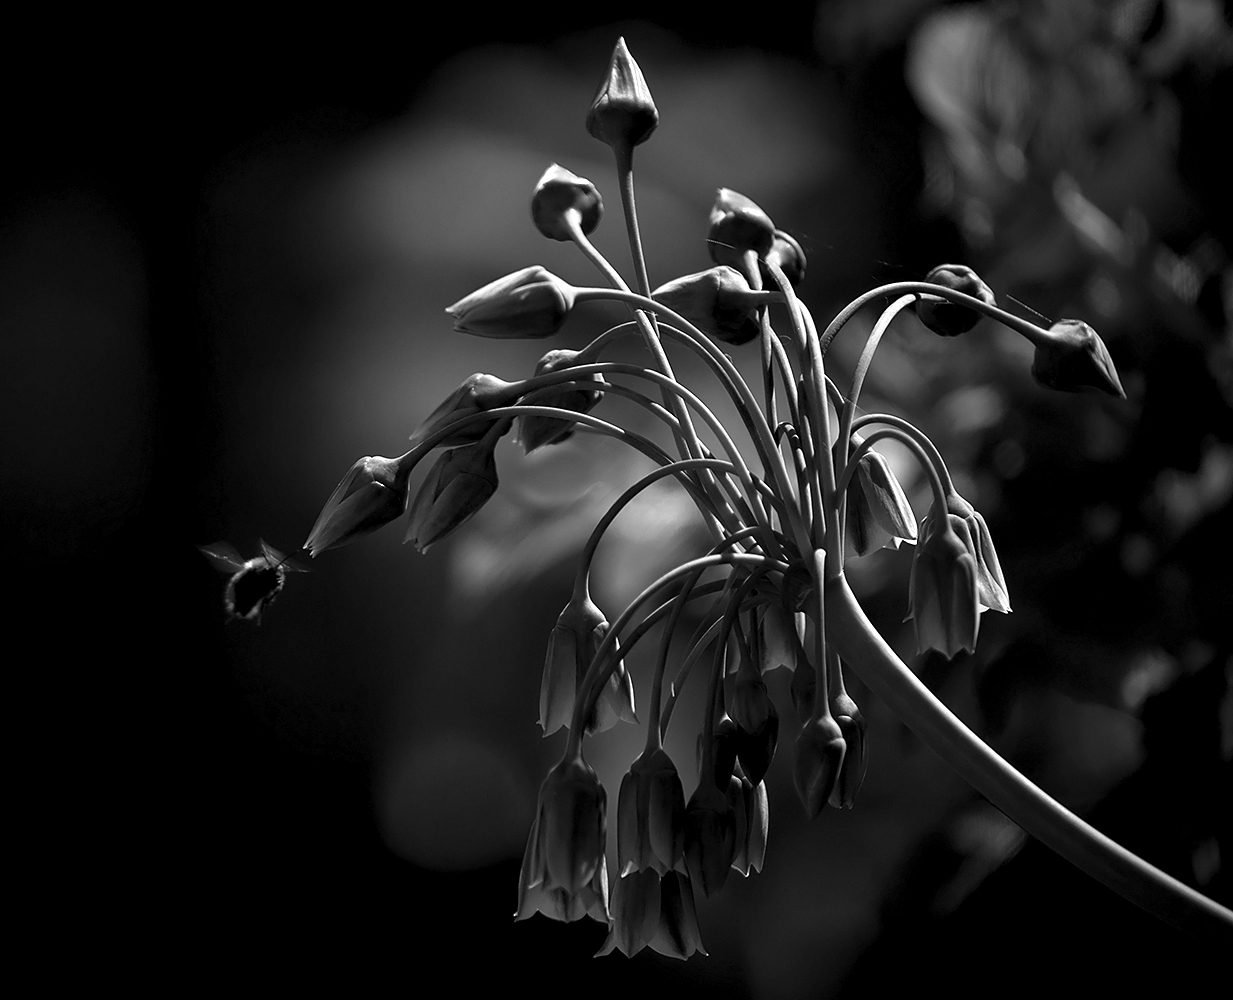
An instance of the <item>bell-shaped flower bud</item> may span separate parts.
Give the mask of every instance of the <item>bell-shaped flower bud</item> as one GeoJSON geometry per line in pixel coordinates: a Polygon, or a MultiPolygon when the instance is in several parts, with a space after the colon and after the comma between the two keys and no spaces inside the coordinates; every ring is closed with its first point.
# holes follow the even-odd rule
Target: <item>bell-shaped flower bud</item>
{"type": "MultiPolygon", "coordinates": [[[[981,314],[974,309],[937,297],[925,297],[918,300],[915,307],[918,317],[925,326],[939,335],[951,337],[959,335],[972,329],[981,318],[981,314]]],[[[943,264],[931,270],[926,277],[926,281],[975,297],[990,305],[995,305],[995,298],[991,289],[972,269],[962,265],[943,264]]]]}
{"type": "Polygon", "coordinates": [[[866,744],[866,720],[856,704],[847,693],[843,692],[833,698],[831,704],[832,715],[844,738],[846,748],[838,779],[828,799],[830,805],[836,808],[852,808],[857,794],[864,779],[867,767],[866,744]]]}
{"type": "Polygon", "coordinates": [[[605,861],[601,861],[589,883],[576,892],[554,885],[548,875],[543,844],[541,815],[537,812],[524,854],[520,875],[516,920],[524,920],[539,912],[552,919],[570,922],[589,916],[602,923],[609,923],[607,870],[605,861]]]}
{"type": "Polygon", "coordinates": [[[737,778],[735,774],[729,788],[729,797],[737,817],[737,849],[731,866],[746,878],[751,870],[761,872],[764,863],[769,819],[769,806],[764,782],[752,783],[748,777],[737,778]]]}
{"type": "Polygon", "coordinates": [[[566,242],[573,238],[573,228],[565,222],[567,214],[572,212],[582,232],[587,236],[597,227],[603,212],[602,198],[593,183],[554,163],[548,168],[535,187],[531,202],[532,219],[540,232],[551,239],[566,242]]]}
{"type": "Polygon", "coordinates": [[[404,540],[413,544],[419,552],[424,552],[468,520],[494,495],[498,486],[498,479],[493,453],[496,441],[482,441],[476,444],[453,449],[440,456],[425,478],[411,506],[408,529],[404,540]]]}
{"type": "Polygon", "coordinates": [[[1081,320],[1063,319],[1053,324],[1049,330],[1047,341],[1036,345],[1031,372],[1037,382],[1048,388],[1072,392],[1087,388],[1093,388],[1124,399],[1125,393],[1107,347],[1091,326],[1081,320]]]}
{"type": "Polygon", "coordinates": [[[829,799],[841,772],[846,746],[841,729],[834,719],[827,715],[809,719],[802,728],[795,745],[794,778],[795,786],[808,818],[813,819],[818,816],[829,799]]]}
{"type": "Polygon", "coordinates": [[[614,49],[607,72],[600,83],[586,118],[586,130],[595,138],[604,142],[614,149],[631,148],[647,140],[658,125],[659,116],[643,74],[627,48],[624,39],[620,37],[614,49]]]}
{"type": "Polygon", "coordinates": [[[481,337],[501,339],[544,338],[557,333],[569,315],[576,297],[576,289],[541,266],[534,265],[497,279],[458,301],[445,310],[453,319],[455,331],[481,337]]]}
{"type": "Polygon", "coordinates": [[[966,522],[958,516],[948,513],[940,517],[934,509],[921,523],[919,540],[915,550],[909,583],[909,618],[913,619],[917,638],[918,653],[935,648],[949,659],[961,650],[974,651],[979,627],[978,573],[973,544],[966,522]]]}
{"type": "Polygon", "coordinates": [[[990,609],[1003,613],[1011,613],[1007,588],[999,560],[984,518],[968,501],[953,491],[946,497],[948,513],[959,517],[966,523],[972,544],[972,554],[976,562],[977,570],[978,600],[981,610],[990,609]]]}
{"type": "MultiPolygon", "coordinates": [[[[916,541],[917,525],[910,503],[885,457],[871,448],[861,456],[848,486],[845,525],[846,541],[853,555],[860,557],[883,547],[898,548],[901,541],[916,541]]],[[[858,434],[852,434],[853,449],[859,445],[863,438],[858,434]]]]}
{"type": "MultiPolygon", "coordinates": [[[[454,422],[486,410],[508,405],[514,402],[522,392],[520,385],[483,373],[475,373],[468,377],[440,404],[432,412],[410,437],[412,447],[418,446],[454,422]]],[[[490,421],[475,421],[439,441],[437,446],[450,448],[477,442],[491,429],[497,418],[490,421]]]]}
{"type": "Polygon", "coordinates": [[[706,333],[726,343],[737,345],[747,343],[758,335],[759,327],[755,312],[762,298],[750,288],[744,277],[731,266],[719,266],[708,270],[677,278],[656,289],[651,297],[678,313],[706,333]]]}
{"type": "MultiPolygon", "coordinates": [[[[577,424],[565,419],[543,416],[522,416],[519,421],[519,438],[526,454],[542,446],[562,442],[573,435],[577,424]]],[[[586,414],[602,400],[602,392],[598,390],[570,388],[536,398],[535,405],[551,406],[586,414]]],[[[580,352],[566,349],[551,350],[541,358],[534,369],[536,376],[562,371],[578,363],[580,352]]],[[[578,380],[602,383],[602,378],[597,372],[582,377],[578,380]]]]}
{"type": "Polygon", "coordinates": [[[617,846],[618,870],[621,875],[650,869],[662,876],[674,868],[684,870],[685,802],[681,780],[672,760],[662,748],[645,751],[635,760],[622,781],[618,802],[618,831],[617,846]]]}
{"type": "Polygon", "coordinates": [[[736,849],[736,818],[726,792],[729,782],[725,780],[722,789],[704,775],[689,801],[686,810],[686,831],[685,854],[688,870],[694,885],[708,898],[718,892],[726,881],[736,849]]]}
{"type": "Polygon", "coordinates": [[[398,518],[406,509],[408,497],[408,474],[400,474],[398,460],[366,456],[355,463],[335,489],[320,513],[304,545],[314,557],[325,550],[345,544],[370,533],[398,518]]]}
{"type": "MultiPolygon", "coordinates": [[[[600,609],[588,598],[570,601],[562,612],[550,636],[540,692],[540,721],[545,737],[561,728],[570,726],[576,697],[582,694],[579,688],[610,626],[600,609]]],[[[583,727],[588,735],[611,728],[619,721],[636,722],[632,681],[622,659],[608,679],[583,727]]]]}
{"type": "Polygon", "coordinates": [[[764,258],[766,263],[778,266],[794,289],[799,286],[803,280],[806,268],[806,255],[797,240],[783,230],[775,229],[771,248],[764,258]]]}
{"type": "Polygon", "coordinates": [[[776,232],[775,226],[767,214],[749,198],[729,189],[720,188],[709,218],[708,250],[712,259],[718,264],[740,267],[746,254],[751,251],[759,258],[764,258],[772,249],[776,232]]]}

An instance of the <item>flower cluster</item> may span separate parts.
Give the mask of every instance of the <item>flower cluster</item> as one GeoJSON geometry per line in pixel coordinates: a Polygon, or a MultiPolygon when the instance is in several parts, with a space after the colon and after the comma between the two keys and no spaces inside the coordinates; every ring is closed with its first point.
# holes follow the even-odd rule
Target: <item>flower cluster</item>
{"type": "Polygon", "coordinates": [[[549,638],[540,699],[543,734],[569,729],[562,760],[544,780],[521,871],[517,913],[571,921],[588,915],[611,928],[602,951],[634,955],[645,947],[682,959],[702,950],[695,896],[719,893],[732,874],[761,870],[767,846],[767,775],[785,724],[766,690],[765,672],[787,668],[798,719],[790,733],[796,790],[808,816],[854,805],[866,770],[866,722],[845,686],[844,671],[854,669],[919,733],[1013,817],[1095,871],[1109,866],[1089,860],[1108,848],[1063,809],[1022,781],[929,695],[869,623],[845,582],[844,561],[905,542],[915,546],[906,603],[919,648],[951,656],[975,648],[982,613],[1011,611],[1006,584],[985,519],[956,491],[940,452],[920,429],[892,413],[857,413],[862,386],[880,341],[896,316],[914,308],[922,327],[946,338],[978,335],[980,322],[1001,322],[1033,343],[1036,380],[1053,389],[1122,392],[1109,352],[1089,325],[1068,319],[1047,329],[998,308],[992,290],[966,266],[942,264],[924,279],[876,287],[852,302],[821,329],[796,292],[807,265],[801,245],[746,196],[721,188],[710,216],[707,246],[716,267],[650,288],[633,206],[632,153],[657,127],[658,114],[642,73],[621,40],[585,122],[615,153],[636,277],[632,287],[589,240],[604,212],[596,185],[553,163],[533,191],[530,215],[541,234],[575,244],[605,279],[602,287],[574,287],[536,265],[499,278],[446,309],[457,331],[488,338],[552,337],[585,302],[610,300],[626,304],[632,316],[579,351],[551,350],[521,382],[476,373],[464,381],[412,435],[412,448],[398,459],[363,459],[349,472],[324,508],[306,544],[316,556],[410,512],[407,536],[422,551],[462,525],[498,490],[494,445],[515,425],[525,451],[554,446],[580,427],[617,438],[650,458],[657,467],[618,498],[593,530],[580,559],[572,594],[549,638]],[[674,477],[696,503],[711,537],[711,550],[655,580],[612,621],[591,600],[588,583],[595,548],[620,510],[650,485],[674,477]],[[664,629],[645,713],[646,745],[621,782],[617,803],[617,875],[609,903],[605,789],[583,757],[584,738],[622,722],[636,723],[635,694],[623,657],[661,621],[664,629]],[[682,685],[696,673],[706,685],[697,782],[690,795],[663,744],[682,685]],[[753,444],[746,456],[709,407],[674,375],[667,346],[699,356],[737,409],[753,444]],[[837,387],[827,349],[859,311],[882,304],[845,391],[837,387]],[[929,481],[931,504],[918,520],[893,470],[875,446],[886,439],[907,447],[929,481]],[[660,420],[676,452],[593,413],[609,393],[637,402],[660,420]],[[664,686],[669,644],[687,609],[702,618],[674,683],[664,686]],[[717,343],[758,343],[762,377],[754,390],[717,343]],[[603,359],[609,346],[626,334],[639,337],[651,360],[644,366],[603,359]],[[407,480],[413,468],[436,449],[444,449],[411,502],[407,480]],[[702,440],[700,424],[720,446],[716,454],[702,440]]]}

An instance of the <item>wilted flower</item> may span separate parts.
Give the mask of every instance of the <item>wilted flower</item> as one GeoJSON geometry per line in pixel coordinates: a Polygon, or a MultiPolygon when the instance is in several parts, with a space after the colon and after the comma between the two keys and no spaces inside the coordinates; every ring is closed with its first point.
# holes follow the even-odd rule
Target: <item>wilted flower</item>
{"type": "MultiPolygon", "coordinates": [[[[576,424],[569,420],[553,417],[529,415],[519,419],[519,437],[525,453],[529,453],[539,447],[564,441],[574,434],[576,424]]],[[[602,400],[602,392],[596,390],[569,388],[537,398],[536,405],[551,406],[586,414],[602,400]]],[[[535,376],[547,374],[568,368],[578,363],[580,352],[566,349],[548,351],[536,364],[535,376]]],[[[580,376],[579,381],[602,382],[601,375],[594,373],[587,376],[580,376]]]]}
{"type": "Polygon", "coordinates": [[[920,525],[920,538],[915,550],[909,584],[909,617],[914,620],[919,653],[935,648],[951,659],[961,650],[974,651],[979,627],[978,573],[973,544],[966,522],[957,515],[948,514],[940,518],[933,511],[920,525]]]}
{"type": "MultiPolygon", "coordinates": [[[[688,803],[686,810],[686,829],[685,854],[688,870],[693,882],[708,898],[718,892],[726,881],[736,850],[736,818],[727,794],[704,774],[688,803]]],[[[724,779],[723,788],[727,789],[730,780],[724,779]]]]}
{"type": "Polygon", "coordinates": [[[554,163],[546,171],[537,184],[531,200],[532,219],[541,233],[554,240],[567,241],[572,239],[572,228],[565,223],[565,213],[576,213],[577,222],[583,233],[588,235],[597,227],[603,212],[602,198],[593,183],[554,163]]]}
{"type": "MultiPolygon", "coordinates": [[[[974,309],[941,298],[925,297],[917,301],[916,310],[918,317],[927,328],[942,336],[957,336],[972,329],[981,318],[981,314],[974,309]]],[[[924,280],[977,298],[989,305],[995,305],[995,297],[989,286],[970,268],[963,265],[943,264],[932,269],[924,280]]]]}
{"type": "Polygon", "coordinates": [[[755,313],[762,298],[750,288],[744,277],[731,266],[719,266],[705,271],[681,277],[662,285],[652,293],[652,298],[678,313],[705,332],[724,342],[738,345],[748,342],[758,335],[759,328],[755,313]]]}
{"type": "MultiPolygon", "coordinates": [[[[602,612],[587,596],[579,600],[571,600],[562,612],[550,636],[541,686],[540,703],[540,722],[546,737],[563,726],[570,727],[576,697],[582,696],[581,684],[610,626],[602,612]]],[[[619,721],[636,722],[632,681],[623,662],[619,660],[599,696],[589,717],[584,723],[584,731],[588,734],[609,729],[619,721]]],[[[618,647],[614,641],[614,655],[618,647]]]]}
{"type": "Polygon", "coordinates": [[[1111,395],[1125,398],[1125,393],[1107,348],[1103,341],[1090,325],[1079,320],[1063,319],[1053,324],[1048,332],[1048,340],[1036,345],[1031,372],[1036,381],[1045,387],[1065,391],[1078,391],[1086,387],[1096,388],[1111,395]]]}
{"type": "Polygon", "coordinates": [[[499,339],[542,338],[553,335],[561,328],[574,304],[576,289],[541,266],[534,265],[505,276],[484,286],[445,309],[453,320],[455,331],[482,337],[499,339]]]}
{"type": "Polygon", "coordinates": [[[685,802],[681,780],[671,759],[661,747],[645,751],[633,763],[622,781],[618,802],[618,828],[617,847],[618,870],[621,876],[650,868],[661,876],[676,867],[683,871],[685,802]]]}
{"type": "Polygon", "coordinates": [[[354,464],[333,492],[320,513],[304,545],[314,557],[322,551],[339,546],[370,533],[398,518],[406,510],[408,495],[408,474],[400,474],[398,460],[372,456],[363,458],[354,464]]]}
{"type": "Polygon", "coordinates": [[[606,75],[601,81],[586,118],[586,128],[591,135],[615,149],[633,147],[648,139],[658,125],[659,115],[643,75],[628,49],[623,38],[619,38],[614,49],[606,75]]]}
{"type": "MultiPolygon", "coordinates": [[[[846,492],[846,540],[853,554],[859,557],[886,546],[898,548],[901,540],[914,541],[917,536],[917,524],[910,503],[885,457],[870,448],[860,457],[846,492]]],[[[852,434],[853,449],[863,441],[859,434],[852,434]]]]}
{"type": "Polygon", "coordinates": [[[661,877],[652,870],[632,873],[619,879],[614,890],[613,921],[609,934],[597,956],[607,955],[618,949],[631,958],[646,946],[663,955],[684,960],[696,953],[707,954],[701,942],[692,887],[689,878],[681,872],[671,871],[661,877]]]}
{"type": "Polygon", "coordinates": [[[865,775],[867,766],[866,743],[866,721],[856,704],[845,691],[834,697],[831,702],[832,715],[844,738],[846,748],[838,779],[828,799],[830,805],[836,808],[852,808],[865,775]]]}
{"type": "Polygon", "coordinates": [[[404,540],[411,543],[421,552],[426,552],[431,546],[470,519],[494,494],[499,484],[493,453],[495,441],[482,441],[476,444],[453,449],[440,456],[425,478],[411,506],[408,528],[404,540]]]}
{"type": "Polygon", "coordinates": [[[966,523],[977,568],[978,600],[982,610],[990,609],[1005,613],[1011,612],[1007,589],[1000,563],[984,518],[968,501],[952,491],[946,498],[948,513],[960,517],[966,523]]]}
{"type": "MultiPolygon", "coordinates": [[[[475,373],[468,377],[437,407],[411,436],[412,447],[418,446],[455,421],[492,408],[510,405],[521,393],[521,386],[484,373],[475,373]]],[[[442,439],[437,446],[449,448],[473,443],[483,438],[498,418],[491,421],[476,421],[442,439]]]]}
{"type": "Polygon", "coordinates": [[[779,229],[775,229],[771,248],[764,258],[766,263],[778,266],[793,287],[798,287],[803,280],[807,263],[805,254],[798,241],[785,231],[779,229]]]}
{"type": "Polygon", "coordinates": [[[741,266],[746,253],[751,251],[763,259],[772,249],[776,232],[775,226],[767,214],[749,198],[729,189],[720,188],[711,211],[708,234],[708,249],[713,261],[722,265],[741,266]]]}
{"type": "Polygon", "coordinates": [[[846,750],[846,744],[839,726],[831,716],[811,717],[802,728],[795,745],[794,778],[796,790],[809,819],[817,818],[827,802],[838,780],[846,750]]]}

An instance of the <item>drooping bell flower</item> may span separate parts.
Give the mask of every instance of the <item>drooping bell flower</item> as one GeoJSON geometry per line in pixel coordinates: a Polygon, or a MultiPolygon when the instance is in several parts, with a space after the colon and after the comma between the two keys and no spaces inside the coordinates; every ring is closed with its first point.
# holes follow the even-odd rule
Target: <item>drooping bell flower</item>
{"type": "Polygon", "coordinates": [[[606,864],[601,864],[589,883],[576,893],[553,885],[547,877],[542,855],[539,820],[538,815],[530,832],[520,872],[519,890],[515,920],[525,920],[538,913],[559,921],[572,922],[588,916],[602,923],[609,923],[607,873],[606,864]]]}
{"type": "Polygon", "coordinates": [[[404,540],[411,543],[422,553],[470,519],[495,493],[498,487],[498,478],[493,453],[496,441],[487,439],[475,444],[453,449],[440,456],[425,478],[411,506],[408,527],[404,540]]]}
{"type": "Polygon", "coordinates": [[[832,716],[811,717],[802,728],[795,744],[794,783],[808,819],[816,818],[826,804],[839,778],[846,750],[846,744],[840,728],[832,716]]]}
{"type": "Polygon", "coordinates": [[[831,702],[831,712],[844,738],[846,748],[838,779],[828,799],[830,805],[836,808],[852,808],[857,794],[863,782],[867,767],[866,742],[866,720],[853,699],[844,691],[834,697],[831,702]]]}
{"type": "Polygon", "coordinates": [[[1003,613],[1010,613],[1011,607],[1009,603],[1008,592],[1000,563],[984,518],[968,501],[953,491],[946,496],[948,513],[959,517],[966,523],[972,543],[972,551],[977,567],[978,600],[981,610],[990,609],[1003,613]]]}
{"type": "Polygon", "coordinates": [[[604,142],[614,149],[630,148],[647,140],[656,128],[659,118],[657,110],[642,72],[630,53],[623,38],[619,38],[611,57],[607,73],[601,81],[586,118],[586,130],[595,138],[604,142]]]}
{"type": "Polygon", "coordinates": [[[727,794],[728,780],[724,781],[723,790],[704,774],[686,807],[686,827],[685,854],[688,871],[693,884],[708,898],[720,891],[727,879],[736,850],[736,835],[735,816],[727,794]]]}
{"type": "Polygon", "coordinates": [[[618,949],[630,958],[647,946],[664,956],[686,960],[695,953],[706,955],[700,936],[692,887],[688,876],[678,871],[669,872],[661,877],[649,869],[620,878],[615,888],[613,906],[613,922],[607,938],[596,957],[606,955],[618,949]]]}
{"type": "Polygon", "coordinates": [[[535,187],[531,202],[531,213],[534,224],[543,235],[558,241],[571,241],[572,229],[566,222],[566,213],[575,213],[577,222],[583,234],[588,235],[597,227],[603,212],[602,198],[593,183],[554,163],[548,168],[535,187]]]}
{"type": "MultiPolygon", "coordinates": [[[[423,422],[411,436],[412,448],[422,444],[454,422],[481,412],[513,403],[521,393],[521,386],[484,373],[475,373],[464,380],[423,422]]],[[[450,448],[475,443],[484,437],[498,418],[489,421],[477,420],[440,440],[436,446],[450,448]]]]}
{"type": "Polygon", "coordinates": [[[661,747],[645,751],[633,763],[622,781],[618,802],[618,828],[617,847],[619,875],[649,869],[661,875],[675,868],[684,871],[685,801],[681,780],[672,760],[661,747]]]}
{"type": "Polygon", "coordinates": [[[568,317],[576,298],[576,289],[541,266],[534,265],[505,276],[484,286],[445,309],[453,320],[455,331],[481,337],[501,339],[542,338],[556,334],[568,317]]]}
{"type": "Polygon", "coordinates": [[[743,276],[732,266],[719,266],[705,271],[680,277],[661,286],[652,293],[652,298],[678,313],[706,333],[726,343],[737,345],[747,343],[758,335],[757,306],[767,298],[752,290],[743,276]]]}
{"type": "Polygon", "coordinates": [[[759,258],[764,258],[773,248],[776,230],[774,224],[766,213],[752,200],[733,190],[720,188],[710,214],[708,234],[708,250],[712,259],[718,264],[741,267],[747,253],[751,251],[759,258]]]}
{"type": "Polygon", "coordinates": [[[409,495],[408,474],[400,473],[398,460],[369,456],[356,462],[335,489],[320,513],[304,545],[314,557],[321,552],[342,545],[373,532],[401,516],[406,509],[409,495]]]}
{"type": "Polygon", "coordinates": [[[1087,388],[1093,388],[1124,399],[1125,393],[1107,347],[1091,326],[1080,320],[1064,319],[1056,322],[1049,328],[1047,341],[1036,345],[1031,373],[1038,383],[1052,389],[1074,392],[1087,388]]]}
{"type": "MultiPolygon", "coordinates": [[[[563,727],[570,727],[576,698],[584,693],[578,690],[610,626],[600,609],[587,597],[577,600],[572,599],[562,612],[550,636],[540,692],[540,721],[545,737],[563,727]]],[[[611,728],[619,721],[636,722],[632,682],[623,660],[619,660],[604,686],[588,719],[584,720],[584,730],[588,735],[611,728]]]]}
{"type": "MultiPolygon", "coordinates": [[[[859,459],[846,491],[845,538],[852,555],[860,557],[883,547],[898,548],[901,541],[916,541],[917,525],[910,503],[885,457],[873,449],[868,449],[859,459]]],[[[851,438],[853,451],[863,440],[862,436],[854,433],[851,438]]]]}
{"type": "MultiPolygon", "coordinates": [[[[918,300],[915,305],[917,316],[926,327],[941,336],[954,337],[971,330],[980,320],[981,314],[972,308],[940,298],[926,297],[918,300]]],[[[991,305],[996,304],[992,290],[972,269],[963,265],[944,264],[932,269],[924,280],[966,294],[991,305]]]]}
{"type": "MultiPolygon", "coordinates": [[[[737,728],[735,723],[725,711],[713,726],[711,737],[714,745],[713,749],[711,779],[720,788],[726,787],[726,782],[733,772],[737,762],[737,728]]],[[[696,744],[697,758],[700,776],[704,774],[702,769],[705,758],[706,733],[704,729],[698,735],[696,744]]]]}
{"type": "Polygon", "coordinates": [[[768,770],[776,748],[779,726],[779,716],[759,671],[751,661],[742,659],[735,676],[728,705],[735,725],[736,754],[748,779],[756,785],[762,780],[768,770]]]}
{"type": "Polygon", "coordinates": [[[792,633],[795,629],[795,615],[776,603],[770,602],[760,608],[758,614],[758,641],[761,660],[761,669],[763,673],[782,667],[795,671],[797,659],[796,649],[799,644],[793,637],[792,633]]]}
{"type": "MultiPolygon", "coordinates": [[[[768,800],[764,782],[753,783],[747,776],[739,779],[740,815],[737,822],[738,842],[732,865],[735,870],[747,877],[751,870],[761,872],[764,863],[767,839],[769,814],[768,800]]],[[[735,788],[730,785],[730,797],[735,788]]]]}
{"type": "Polygon", "coordinates": [[[949,512],[939,519],[935,510],[922,521],[909,580],[909,617],[913,620],[917,638],[918,653],[934,648],[950,659],[961,650],[974,651],[979,627],[978,572],[971,536],[965,520],[949,512]]]}
{"type": "MultiPolygon", "coordinates": [[[[543,416],[530,415],[519,418],[519,439],[526,454],[542,446],[562,442],[573,435],[577,424],[565,419],[543,416]]],[[[537,398],[533,405],[551,406],[586,414],[602,400],[602,392],[588,389],[570,388],[537,398]]],[[[535,376],[548,374],[566,369],[578,363],[580,352],[566,349],[548,351],[536,364],[535,376]]],[[[592,381],[602,384],[602,378],[598,373],[580,377],[580,381],[592,381]]]]}

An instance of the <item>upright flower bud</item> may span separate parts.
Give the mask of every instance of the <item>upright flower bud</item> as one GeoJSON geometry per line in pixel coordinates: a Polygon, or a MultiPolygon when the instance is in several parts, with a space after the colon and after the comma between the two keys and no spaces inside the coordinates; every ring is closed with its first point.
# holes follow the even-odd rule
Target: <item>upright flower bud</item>
{"type": "Polygon", "coordinates": [[[1080,320],[1064,319],[1053,324],[1048,333],[1048,339],[1045,343],[1036,345],[1031,372],[1038,383],[1052,389],[1074,392],[1089,387],[1125,399],[1125,393],[1107,348],[1103,341],[1090,325],[1080,320]]]}
{"type": "Polygon", "coordinates": [[[427,552],[430,547],[470,519],[494,494],[499,484],[493,454],[495,442],[482,441],[476,444],[453,449],[440,456],[426,477],[412,505],[405,541],[410,542],[421,552],[427,552]]]}
{"type": "Polygon", "coordinates": [[[959,517],[966,523],[972,544],[971,552],[976,562],[977,570],[978,600],[981,610],[990,609],[1003,613],[1011,613],[1006,585],[998,557],[984,518],[968,501],[953,491],[946,497],[948,513],[959,517]]]}
{"type": "Polygon", "coordinates": [[[717,264],[741,267],[747,252],[752,251],[761,259],[772,250],[776,232],[774,224],[766,213],[750,199],[730,189],[720,188],[710,215],[708,235],[708,251],[717,264]]]}
{"type": "Polygon", "coordinates": [[[685,802],[681,780],[671,759],[662,748],[644,751],[633,763],[622,781],[618,802],[618,871],[623,876],[631,872],[652,869],[661,876],[674,868],[684,870],[685,802]]]}
{"type": "Polygon", "coordinates": [[[846,744],[840,728],[834,719],[827,715],[809,719],[802,728],[795,745],[794,780],[796,789],[809,820],[817,817],[829,799],[840,774],[846,750],[846,744]]]}
{"type": "Polygon", "coordinates": [[[600,83],[586,118],[586,130],[595,138],[604,142],[614,149],[631,148],[647,140],[657,127],[659,116],[643,74],[627,48],[624,39],[620,38],[615,46],[606,75],[600,83]]]}
{"type": "Polygon", "coordinates": [[[565,222],[567,213],[573,213],[583,233],[589,235],[597,226],[602,215],[603,207],[601,196],[593,183],[554,163],[545,172],[534,189],[531,204],[532,217],[537,229],[544,235],[557,241],[571,241],[573,229],[565,222]]]}
{"type": "MultiPolygon", "coordinates": [[[[578,690],[610,626],[600,609],[588,598],[577,601],[572,599],[562,612],[550,636],[540,693],[540,723],[546,736],[571,723],[576,698],[584,693],[578,690]]],[[[584,731],[588,734],[609,729],[619,721],[636,721],[632,682],[622,659],[610,676],[588,718],[584,722],[584,731]]]]}
{"type": "MultiPolygon", "coordinates": [[[[920,298],[916,303],[917,316],[925,326],[937,334],[950,337],[957,336],[972,329],[982,317],[980,313],[968,307],[940,298],[920,298]]],[[[972,269],[962,265],[946,264],[933,268],[924,280],[972,296],[990,305],[995,305],[995,298],[991,289],[972,269]]]]}
{"type": "MultiPolygon", "coordinates": [[[[861,456],[846,492],[846,540],[853,554],[859,557],[883,547],[898,547],[901,540],[916,541],[917,525],[910,503],[884,456],[871,448],[861,456]]],[[[862,442],[861,436],[853,433],[852,442],[854,448],[862,442]]]]}
{"type": "Polygon", "coordinates": [[[947,512],[940,517],[934,509],[920,525],[920,538],[915,550],[909,584],[909,616],[914,622],[919,653],[934,648],[950,659],[961,650],[974,651],[979,627],[978,574],[970,532],[964,519],[947,512]]]}
{"type": "MultiPolygon", "coordinates": [[[[475,373],[468,377],[437,407],[411,436],[412,447],[418,446],[457,420],[491,409],[512,404],[522,392],[520,386],[484,373],[475,373]]],[[[477,442],[491,429],[497,418],[490,421],[476,421],[440,440],[436,446],[450,448],[477,442]]]]}
{"type": "Polygon", "coordinates": [[[688,320],[704,332],[724,342],[736,345],[747,343],[758,335],[759,327],[756,317],[756,308],[766,297],[751,290],[744,277],[733,267],[719,266],[708,270],[674,279],[654,291],[652,297],[688,320]]]}
{"type": "MultiPolygon", "coordinates": [[[[533,415],[521,417],[519,421],[519,438],[526,454],[544,445],[562,442],[573,435],[577,424],[565,419],[533,415]]],[[[534,404],[556,407],[586,414],[597,405],[603,397],[599,390],[571,388],[537,398],[534,404]]],[[[566,349],[549,351],[537,363],[535,370],[536,376],[562,371],[578,363],[580,352],[566,349]]],[[[582,376],[581,380],[602,383],[602,378],[598,373],[582,376]]]]}
{"type": "Polygon", "coordinates": [[[366,456],[355,463],[335,489],[319,515],[304,545],[314,557],[322,551],[345,544],[370,533],[401,516],[408,504],[408,475],[400,474],[397,460],[366,456]]]}
{"type": "Polygon", "coordinates": [[[766,263],[778,266],[791,285],[796,289],[803,280],[806,268],[806,256],[798,241],[785,231],[779,229],[775,229],[771,248],[764,258],[766,263]]]}
{"type": "Polygon", "coordinates": [[[538,264],[507,275],[484,286],[445,309],[453,319],[455,331],[481,337],[501,339],[542,338],[553,335],[561,328],[573,306],[576,293],[574,288],[538,264]]]}

